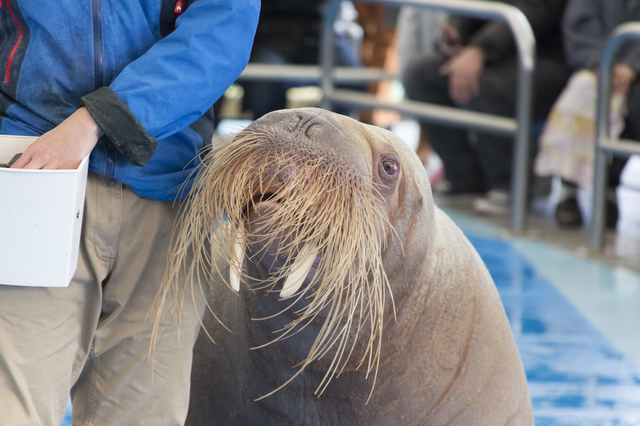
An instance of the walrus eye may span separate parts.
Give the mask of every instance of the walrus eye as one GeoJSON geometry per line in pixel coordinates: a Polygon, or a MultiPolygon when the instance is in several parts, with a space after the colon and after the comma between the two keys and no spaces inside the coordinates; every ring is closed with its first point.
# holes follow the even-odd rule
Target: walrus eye
{"type": "Polygon", "coordinates": [[[395,176],[397,173],[399,168],[398,164],[395,160],[386,158],[388,159],[386,159],[382,160],[382,167],[385,173],[389,176],[395,176]]]}

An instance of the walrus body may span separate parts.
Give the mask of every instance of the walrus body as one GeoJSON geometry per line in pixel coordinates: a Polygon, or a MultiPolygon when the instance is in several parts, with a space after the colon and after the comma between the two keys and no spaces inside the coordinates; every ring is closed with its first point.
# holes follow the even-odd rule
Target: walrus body
{"type": "MultiPolygon", "coordinates": [[[[332,247],[322,245],[300,289],[285,291],[289,284],[283,282],[291,270],[270,280],[274,270],[290,264],[306,238],[297,238],[299,225],[290,233],[279,230],[277,235],[266,232],[262,222],[279,212],[281,200],[273,201],[273,194],[281,194],[281,184],[307,166],[299,159],[275,172],[265,167],[254,167],[253,173],[272,176],[252,189],[254,196],[237,220],[225,215],[230,223],[244,220],[245,253],[241,273],[242,288],[236,294],[228,286],[235,259],[214,254],[212,284],[209,301],[212,314],[207,312],[194,352],[190,406],[187,425],[425,425],[521,425],[534,424],[524,370],[497,290],[484,264],[463,234],[441,210],[434,206],[426,173],[415,154],[394,134],[317,108],[273,112],[254,123],[244,131],[277,147],[285,140],[286,149],[314,157],[318,151],[329,166],[341,171],[343,184],[360,190],[368,179],[374,191],[363,198],[383,217],[361,220],[375,223],[379,232],[363,237],[360,245],[379,239],[374,245],[332,261],[324,269],[320,259],[331,256],[332,247]],[[335,304],[323,303],[305,323],[296,323],[324,283],[323,277],[344,263],[353,270],[332,291],[338,295],[351,285],[363,286],[375,281],[371,292],[336,298],[335,304]],[[345,335],[331,334],[319,343],[318,336],[344,327],[345,335]],[[292,326],[297,325],[288,337],[266,345],[292,326]],[[380,265],[358,273],[378,256],[380,265]],[[277,249],[295,240],[289,253],[277,249]],[[271,238],[251,238],[261,232],[271,238]],[[310,358],[314,346],[321,348],[310,358]]],[[[232,160],[214,159],[216,173],[232,172],[232,160]]],[[[324,212],[322,206],[312,206],[303,215],[301,224],[324,212]]],[[[320,239],[343,225],[340,220],[331,219],[320,239]]],[[[319,191],[318,203],[332,196],[333,188],[319,191]]],[[[346,206],[343,214],[345,224],[354,207],[346,206]]],[[[282,199],[307,195],[283,194],[282,199]]],[[[311,228],[322,226],[322,217],[311,228]]],[[[349,233],[358,234],[356,225],[349,233]]]]}

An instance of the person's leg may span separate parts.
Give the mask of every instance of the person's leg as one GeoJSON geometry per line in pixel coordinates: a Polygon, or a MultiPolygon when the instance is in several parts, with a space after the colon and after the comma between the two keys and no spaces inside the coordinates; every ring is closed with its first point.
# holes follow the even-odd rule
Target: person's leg
{"type": "MultiPolygon", "coordinates": [[[[106,271],[106,265],[91,258],[85,240],[86,230],[83,222],[83,238],[80,245],[78,266],[72,282],[67,288],[23,287],[0,285],[0,425],[59,425],[63,418],[72,384],[80,374],[89,351],[100,312],[100,287],[95,276],[106,271]]],[[[87,204],[93,199],[95,184],[94,179],[89,179],[87,186],[87,204]]],[[[92,208],[85,203],[85,215],[92,208]]],[[[38,267],[37,260],[30,267],[38,267]]]]}
{"type": "MultiPolygon", "coordinates": [[[[475,150],[469,143],[466,131],[447,126],[422,123],[422,128],[425,132],[434,150],[440,157],[444,165],[446,179],[452,186],[453,192],[480,192],[485,188],[475,150]]],[[[440,55],[426,55],[417,58],[407,64],[403,79],[406,97],[411,100],[424,102],[447,106],[455,106],[450,99],[448,93],[448,79],[439,73],[439,69],[446,60],[440,55]]]]}
{"type": "MultiPolygon", "coordinates": [[[[516,86],[516,61],[509,59],[496,64],[488,65],[480,76],[478,96],[472,99],[470,103],[464,107],[469,110],[489,114],[508,117],[513,117],[515,105],[514,91],[516,86]]],[[[476,132],[476,152],[488,189],[501,189],[508,190],[510,183],[513,147],[514,143],[513,137],[500,136],[486,132],[476,132]]]]}
{"type": "Polygon", "coordinates": [[[59,425],[64,416],[72,380],[82,366],[88,348],[84,346],[86,333],[94,319],[92,315],[87,316],[88,307],[83,304],[84,300],[92,298],[91,290],[80,284],[73,284],[67,288],[20,288],[0,285],[0,425],[59,425]]]}
{"type": "MultiPolygon", "coordinates": [[[[487,67],[480,78],[480,94],[466,107],[471,110],[484,113],[508,117],[514,117],[517,98],[517,59],[513,57],[487,67]]],[[[489,187],[493,193],[500,192],[500,197],[504,212],[508,211],[508,192],[511,182],[514,146],[515,142],[513,137],[503,137],[487,133],[477,133],[477,139],[478,143],[477,148],[478,158],[489,187]]],[[[542,56],[538,58],[533,78],[533,87],[532,120],[545,119],[551,107],[563,89],[571,73],[570,69],[561,61],[542,56]]],[[[530,175],[537,148],[537,142],[532,139],[530,154],[530,175]]]]}
{"type": "Polygon", "coordinates": [[[203,296],[196,291],[196,307],[188,294],[182,302],[180,322],[171,310],[179,306],[171,300],[167,301],[159,330],[161,338],[150,359],[148,357],[152,339],[155,316],[151,310],[164,273],[171,235],[178,208],[172,203],[140,198],[127,187],[118,183],[111,187],[103,185],[96,216],[89,218],[96,230],[96,245],[112,249],[104,254],[110,261],[111,269],[102,283],[102,310],[86,365],[72,390],[73,416],[74,424],[115,424],[119,425],[162,424],[182,424],[187,416],[192,349],[200,324],[200,317],[203,311],[203,296]]]}

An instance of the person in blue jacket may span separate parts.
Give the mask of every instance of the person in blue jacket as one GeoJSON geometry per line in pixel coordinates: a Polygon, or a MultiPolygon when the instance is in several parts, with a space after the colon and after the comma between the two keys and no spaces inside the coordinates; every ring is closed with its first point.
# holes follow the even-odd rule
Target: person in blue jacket
{"type": "MultiPolygon", "coordinates": [[[[258,0],[197,0],[188,5],[184,0],[59,0],[54,2],[0,1],[0,134],[40,136],[12,167],[30,169],[74,169],[90,154],[82,236],[77,270],[68,288],[0,286],[0,424],[60,424],[71,394],[74,424],[183,424],[187,412],[192,347],[200,325],[203,300],[173,300],[161,317],[159,342],[149,358],[155,313],[149,315],[164,272],[172,229],[181,198],[188,193],[200,151],[210,142],[213,132],[212,106],[247,65],[261,7],[258,0]],[[181,317],[171,315],[181,306],[181,317]]],[[[39,267],[35,258],[31,267],[39,267]]]]}

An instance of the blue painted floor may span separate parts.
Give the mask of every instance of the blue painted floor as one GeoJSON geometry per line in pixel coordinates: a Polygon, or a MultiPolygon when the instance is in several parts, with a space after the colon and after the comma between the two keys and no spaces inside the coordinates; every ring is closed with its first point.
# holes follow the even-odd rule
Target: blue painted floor
{"type": "Polygon", "coordinates": [[[502,298],[526,371],[537,425],[640,425],[640,377],[632,365],[570,302],[545,278],[540,274],[522,254],[509,243],[486,237],[469,236],[491,273],[502,298]]]}
{"type": "MultiPolygon", "coordinates": [[[[634,356],[634,348],[640,347],[636,330],[639,322],[617,325],[623,330],[628,329],[632,334],[608,333],[616,345],[602,333],[607,327],[616,328],[609,317],[592,309],[598,301],[611,303],[611,294],[620,288],[626,289],[621,298],[638,317],[640,309],[640,275],[591,264],[544,245],[523,241],[505,242],[487,232],[483,225],[482,232],[474,232],[478,223],[465,223],[466,218],[453,215],[455,220],[465,231],[485,262],[494,279],[501,296],[517,342],[528,378],[536,425],[581,425],[640,425],[640,377],[630,361],[634,356]],[[618,349],[625,348],[625,354],[618,349]]],[[[62,425],[71,425],[69,408],[62,425]]]]}

